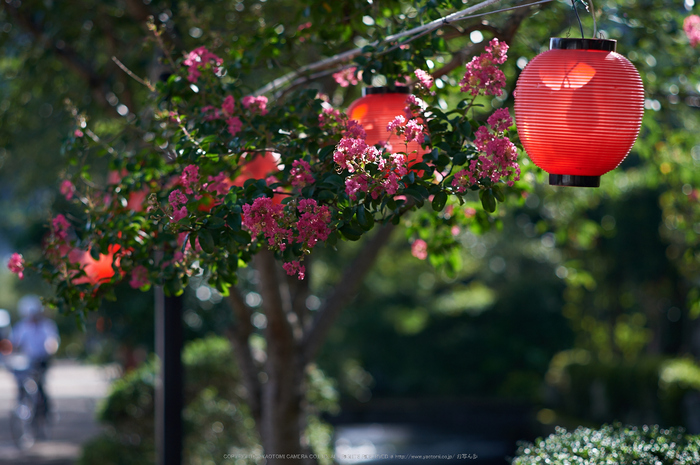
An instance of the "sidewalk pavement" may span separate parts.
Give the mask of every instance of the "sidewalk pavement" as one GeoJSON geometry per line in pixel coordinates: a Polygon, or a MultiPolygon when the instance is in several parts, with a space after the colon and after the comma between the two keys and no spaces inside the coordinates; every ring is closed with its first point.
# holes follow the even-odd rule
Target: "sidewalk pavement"
{"type": "Polygon", "coordinates": [[[114,366],[105,367],[86,365],[66,360],[56,360],[47,372],[46,387],[47,394],[52,402],[52,407],[58,415],[57,422],[50,428],[48,440],[37,441],[33,447],[26,451],[20,451],[15,447],[11,437],[9,426],[10,413],[16,402],[16,386],[14,376],[4,368],[0,368],[0,465],[72,465],[79,456],[82,444],[100,432],[100,427],[95,420],[94,415],[97,403],[106,396],[111,380],[119,376],[119,370],[114,366]]]}

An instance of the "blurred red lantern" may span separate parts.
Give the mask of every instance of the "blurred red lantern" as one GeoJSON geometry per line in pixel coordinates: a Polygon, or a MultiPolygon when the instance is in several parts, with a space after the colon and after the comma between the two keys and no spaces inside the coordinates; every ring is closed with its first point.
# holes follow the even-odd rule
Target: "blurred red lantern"
{"type": "MultiPolygon", "coordinates": [[[[279,156],[270,151],[263,154],[246,153],[240,162],[242,164],[240,174],[232,180],[225,181],[228,186],[237,186],[242,187],[247,179],[265,179],[273,175],[279,171],[278,162],[279,156]]],[[[210,194],[205,194],[205,198],[202,203],[198,206],[198,210],[203,211],[210,211],[215,205],[214,200],[210,194]]],[[[280,203],[285,196],[281,194],[275,194],[273,197],[273,203],[280,203]]]]}
{"type": "Polygon", "coordinates": [[[71,281],[75,284],[89,283],[94,285],[109,281],[115,274],[115,267],[119,270],[120,262],[120,256],[115,257],[115,253],[119,251],[122,246],[113,244],[108,246],[107,254],[100,254],[97,260],[92,257],[88,251],[77,249],[73,249],[68,256],[69,261],[73,263],[79,264],[81,269],[85,272],[85,276],[81,276],[71,281]]]}
{"type": "Polygon", "coordinates": [[[278,159],[273,152],[265,152],[264,154],[254,153],[245,153],[245,159],[241,160],[242,165],[240,174],[233,180],[232,185],[239,186],[243,186],[248,179],[264,179],[278,172],[278,159]]]}
{"type": "Polygon", "coordinates": [[[561,38],[551,38],[549,50],[535,57],[524,69],[517,82],[515,94],[515,114],[518,133],[526,152],[535,164],[550,174],[549,185],[599,187],[600,176],[617,167],[630,151],[638,135],[644,110],[644,89],[639,73],[627,59],[616,52],[616,40],[561,38]]]}
{"type": "MultiPolygon", "coordinates": [[[[129,193],[126,206],[127,209],[135,212],[139,212],[143,211],[149,192],[149,188],[143,188],[141,190],[129,193]]],[[[120,171],[109,171],[107,179],[107,183],[112,186],[120,184],[121,180],[128,172],[124,169],[120,171]]],[[[106,203],[110,203],[111,199],[109,195],[105,200],[106,203]]]]}
{"type": "MultiPolygon", "coordinates": [[[[362,125],[367,135],[366,140],[367,144],[372,145],[386,142],[391,135],[387,130],[387,125],[400,115],[405,117],[406,100],[409,93],[408,87],[380,87],[363,89],[363,97],[355,101],[348,107],[347,114],[351,120],[355,120],[362,125]]],[[[392,144],[397,151],[406,150],[409,165],[422,159],[422,155],[428,152],[418,142],[410,142],[407,146],[394,135],[392,144]]]]}

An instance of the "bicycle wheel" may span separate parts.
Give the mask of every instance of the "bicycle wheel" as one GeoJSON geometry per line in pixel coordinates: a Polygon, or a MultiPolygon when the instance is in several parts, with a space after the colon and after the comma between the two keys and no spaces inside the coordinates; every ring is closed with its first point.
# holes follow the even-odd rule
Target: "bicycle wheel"
{"type": "Polygon", "coordinates": [[[34,445],[36,438],[32,425],[34,420],[34,406],[25,398],[22,399],[11,413],[10,420],[10,427],[13,441],[18,449],[25,450],[30,448],[34,445]]]}

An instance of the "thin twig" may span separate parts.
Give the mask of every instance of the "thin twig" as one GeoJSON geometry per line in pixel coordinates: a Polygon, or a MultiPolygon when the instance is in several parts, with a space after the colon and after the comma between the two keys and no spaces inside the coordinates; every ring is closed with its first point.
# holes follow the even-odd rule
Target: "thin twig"
{"type": "Polygon", "coordinates": [[[112,60],[128,75],[141,84],[147,87],[150,91],[155,92],[156,90],[154,86],[147,80],[141,78],[134,73],[123,64],[116,56],[112,56],[112,60]]]}

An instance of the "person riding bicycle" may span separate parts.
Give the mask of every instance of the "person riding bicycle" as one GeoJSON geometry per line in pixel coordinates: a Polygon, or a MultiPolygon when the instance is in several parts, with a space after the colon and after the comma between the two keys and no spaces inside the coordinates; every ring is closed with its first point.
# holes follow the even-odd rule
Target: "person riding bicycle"
{"type": "MultiPolygon", "coordinates": [[[[44,390],[44,376],[49,364],[50,358],[57,351],[60,341],[56,323],[43,315],[44,308],[39,297],[35,295],[28,295],[21,298],[18,303],[18,310],[23,319],[16,323],[12,330],[10,338],[13,349],[25,354],[29,359],[31,368],[38,373],[37,386],[40,396],[44,399],[45,412],[47,416],[50,410],[48,399],[44,390]]],[[[19,376],[16,381],[21,382],[19,376]]]]}

